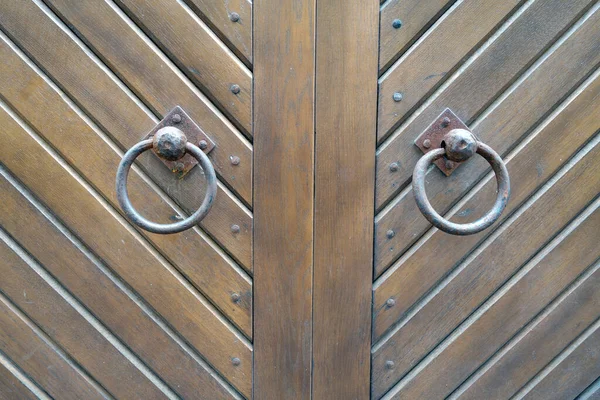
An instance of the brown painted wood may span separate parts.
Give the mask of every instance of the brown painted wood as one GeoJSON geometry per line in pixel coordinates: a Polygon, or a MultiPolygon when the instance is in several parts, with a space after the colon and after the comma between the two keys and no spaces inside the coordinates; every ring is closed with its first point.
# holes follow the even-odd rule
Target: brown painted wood
{"type": "Polygon", "coordinates": [[[581,392],[589,385],[600,376],[600,323],[596,323],[589,329],[593,332],[580,344],[563,360],[555,367],[538,383],[534,387],[524,398],[528,400],[555,400],[573,398],[581,392]]]}
{"type": "Polygon", "coordinates": [[[592,268],[593,273],[572,292],[567,295],[551,312],[540,321],[529,327],[525,335],[509,342],[505,353],[496,361],[476,380],[461,390],[458,399],[509,398],[513,395],[547,365],[558,354],[565,348],[599,317],[600,293],[597,288],[600,283],[600,264],[592,268]],[[535,357],[530,356],[535,353],[535,357]]]}
{"type": "Polygon", "coordinates": [[[11,399],[29,400],[33,400],[37,398],[12,372],[7,369],[4,365],[0,364],[0,398],[11,399]]]}
{"type": "Polygon", "coordinates": [[[339,0],[317,3],[317,58],[316,81],[315,224],[313,323],[313,399],[369,399],[368,385],[370,374],[370,324],[373,209],[376,117],[378,30],[378,8],[375,2],[339,0]],[[356,26],[360,26],[361,35],[355,35],[356,26]]]}
{"type": "Polygon", "coordinates": [[[379,66],[380,72],[384,72],[404,51],[409,45],[417,39],[419,33],[423,31],[430,25],[437,20],[437,18],[453,4],[456,0],[389,0],[382,6],[380,16],[380,36],[379,34],[380,45],[379,66]],[[397,28],[393,26],[393,22],[398,19],[401,21],[401,27],[397,28]]]}
{"type": "MultiPolygon", "coordinates": [[[[596,12],[586,18],[583,25],[578,25],[562,44],[556,49],[551,50],[538,66],[521,82],[503,94],[502,100],[496,104],[470,128],[480,139],[503,155],[520,141],[522,137],[583,79],[594,70],[600,58],[595,50],[600,48],[600,34],[594,27],[599,22],[600,14],[596,12]],[[556,69],[565,71],[557,77],[556,69]]],[[[404,252],[423,234],[430,228],[430,224],[421,216],[414,201],[412,192],[410,188],[405,191],[382,213],[377,218],[377,275],[381,274],[389,263],[404,252]],[[390,229],[399,233],[389,240],[385,234],[390,229]]],[[[478,157],[461,167],[447,179],[436,169],[432,169],[428,174],[427,190],[431,203],[443,216],[489,169],[489,165],[482,158],[478,157]]],[[[403,159],[402,163],[412,163],[412,156],[408,159],[403,159]]],[[[409,151],[418,152],[417,148],[412,144],[409,151]]]]}
{"type": "Polygon", "coordinates": [[[115,335],[121,339],[147,366],[160,375],[162,380],[184,398],[195,397],[210,399],[228,399],[233,397],[215,377],[215,372],[197,361],[162,329],[121,289],[115,284],[113,280],[90,259],[79,250],[21,194],[5,178],[0,178],[0,200],[6,212],[0,213],[0,226],[16,241],[26,248],[29,254],[42,263],[49,273],[59,281],[64,288],[74,296],[115,335]]]}
{"type": "Polygon", "coordinates": [[[82,399],[105,399],[103,393],[99,392],[87,375],[83,375],[83,371],[74,368],[72,361],[68,361],[59,354],[31,329],[31,320],[25,321],[13,311],[12,306],[7,305],[4,296],[0,295],[0,350],[9,358],[29,377],[47,393],[54,398],[60,398],[77,400],[82,399]]]}
{"type": "MultiPolygon", "coordinates": [[[[217,146],[208,154],[217,173],[223,182],[242,198],[248,205],[252,203],[252,185],[251,172],[252,162],[251,147],[241,134],[191,82],[185,78],[158,48],[116,7],[105,2],[64,0],[52,0],[49,4],[65,22],[69,24],[91,46],[147,105],[161,116],[167,114],[175,105],[180,105],[201,128],[208,134],[217,146]],[[233,154],[241,159],[239,165],[232,165],[230,158],[233,154]]],[[[180,193],[178,197],[193,196],[194,193],[180,193]]],[[[194,204],[184,199],[182,203],[190,207],[194,204]]],[[[139,137],[143,136],[144,132],[139,132],[139,137]]],[[[210,2],[219,5],[223,2],[210,2]]],[[[197,202],[201,199],[191,198],[197,202]]]]}
{"type": "MultiPolygon", "coordinates": [[[[121,149],[128,149],[138,142],[156,124],[157,119],[138,105],[139,101],[133,98],[98,65],[46,14],[34,4],[27,2],[18,6],[12,1],[0,16],[0,23],[16,40],[64,88],[103,129],[121,149]],[[45,38],[50,38],[56,44],[56,48],[47,46],[45,38]],[[39,34],[28,29],[29,24],[37,25],[39,34]]],[[[251,254],[251,215],[240,206],[238,201],[224,190],[219,190],[215,203],[215,209],[200,223],[217,241],[230,249],[231,254],[249,269],[251,254]],[[232,234],[231,227],[234,223],[245,229],[236,235],[232,234]],[[217,206],[221,211],[215,211],[217,206]]],[[[199,193],[186,204],[187,212],[197,209],[204,192],[197,189],[205,187],[200,168],[195,168],[178,185],[176,176],[172,173],[155,157],[139,157],[145,170],[156,183],[171,193],[177,193],[177,189],[182,187],[199,193]]],[[[26,106],[27,102],[23,100],[13,102],[17,107],[26,106]]],[[[173,213],[161,213],[163,223],[167,217],[173,217],[173,213]]],[[[26,98],[26,91],[20,90],[15,94],[26,98]]],[[[115,171],[118,164],[114,164],[115,171]]]]}
{"type": "Polygon", "coordinates": [[[311,399],[312,325],[314,151],[315,23],[316,0],[269,0],[254,3],[254,123],[255,133],[254,186],[255,194],[254,311],[255,352],[254,357],[254,399],[311,399]]]}
{"type": "Polygon", "coordinates": [[[174,57],[181,69],[215,101],[226,114],[231,116],[250,137],[251,132],[252,74],[221,41],[217,39],[207,26],[189,12],[185,3],[171,0],[116,0],[117,4],[127,11],[134,21],[146,31],[170,54],[174,57]],[[240,87],[240,93],[232,94],[231,87],[234,83],[240,87]]]}
{"type": "Polygon", "coordinates": [[[0,290],[17,307],[31,319],[35,321],[38,327],[102,385],[110,393],[118,398],[132,398],[138,396],[149,399],[165,398],[165,395],[104,337],[95,329],[16,254],[4,243],[0,241],[0,272],[3,278],[0,282],[0,290]]]}
{"type": "Polygon", "coordinates": [[[143,239],[101,199],[91,188],[84,186],[35,141],[31,135],[3,110],[0,114],[0,120],[7,134],[4,146],[0,146],[0,158],[9,170],[18,172],[19,179],[28,187],[79,237],[113,270],[155,309],[230,382],[247,397],[250,393],[251,381],[251,348],[232,327],[228,325],[215,309],[192,288],[186,283],[184,278],[143,239]],[[240,358],[240,365],[232,364],[232,358],[240,358]]]}
{"type": "MultiPolygon", "coordinates": [[[[595,134],[600,123],[600,80],[598,76],[582,88],[582,92],[566,103],[562,111],[548,121],[540,131],[532,137],[526,146],[507,160],[513,194],[502,221],[513,211],[517,209],[569,160],[576,151],[595,134]]],[[[417,247],[412,255],[394,266],[391,272],[374,285],[374,336],[378,338],[405,314],[405,312],[457,263],[479,243],[492,232],[486,231],[478,234],[460,238],[436,231],[428,240],[417,247]],[[396,307],[386,307],[386,301],[392,297],[396,302],[396,307]],[[444,258],[438,257],[443,250],[444,258]]],[[[484,187],[474,193],[467,203],[454,213],[453,220],[463,223],[476,219],[485,213],[495,197],[495,180],[490,176],[484,187]]]]}
{"type": "Polygon", "coordinates": [[[459,271],[436,291],[431,298],[421,303],[418,313],[409,319],[390,336],[377,346],[373,354],[373,389],[375,394],[383,394],[449,334],[526,261],[535,254],[538,248],[563,229],[564,225],[577,215],[580,211],[600,190],[600,175],[593,171],[594,159],[600,152],[600,147],[595,145],[599,140],[598,136],[588,152],[553,185],[537,198],[535,202],[524,210],[515,221],[502,231],[502,240],[496,239],[479,251],[474,259],[461,266],[459,271]],[[394,361],[394,368],[390,369],[385,367],[386,361],[394,361]]]}
{"type": "MultiPolygon", "coordinates": [[[[98,133],[79,115],[37,74],[20,59],[5,42],[0,48],[4,61],[1,65],[0,92],[9,102],[18,106],[17,110],[36,130],[92,183],[117,208],[114,179],[120,157],[98,133]],[[83,152],[80,137],[86,138],[83,152]]],[[[251,285],[248,279],[231,260],[224,256],[214,244],[196,231],[189,231],[182,235],[148,235],[149,239],[157,246],[166,257],[174,262],[185,276],[190,280],[247,335],[251,337],[251,285]],[[231,297],[234,292],[243,297],[236,303],[232,302],[231,297]]],[[[157,221],[167,222],[165,217],[177,214],[139,174],[132,170],[128,186],[132,200],[141,213],[157,221]]],[[[210,212],[221,213],[226,212],[216,205],[210,212]]]]}
{"type": "Polygon", "coordinates": [[[448,11],[447,17],[430,33],[426,39],[395,64],[381,77],[379,88],[378,129],[378,143],[383,140],[413,106],[418,104],[422,98],[456,68],[457,64],[466,56],[506,18],[521,1],[517,0],[498,1],[490,0],[464,1],[448,11]],[[398,102],[393,99],[393,94],[397,92],[403,93],[402,101],[398,102]]]}
{"type": "Polygon", "coordinates": [[[412,143],[445,108],[450,108],[465,121],[472,121],[496,98],[534,62],[560,32],[572,25],[582,11],[593,2],[586,0],[576,0],[570,3],[558,0],[544,1],[537,0],[527,9],[517,16],[516,20],[493,42],[483,49],[478,57],[437,95],[431,98],[431,102],[423,111],[414,112],[406,126],[402,126],[378,149],[377,168],[376,202],[378,210],[411,181],[412,169],[422,154],[412,143]],[[399,170],[392,174],[389,168],[391,162],[399,162],[399,170]]]}

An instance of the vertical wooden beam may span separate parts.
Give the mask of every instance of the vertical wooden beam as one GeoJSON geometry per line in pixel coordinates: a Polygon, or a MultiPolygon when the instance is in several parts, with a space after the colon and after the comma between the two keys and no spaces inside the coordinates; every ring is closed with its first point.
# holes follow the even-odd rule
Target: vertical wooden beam
{"type": "Polygon", "coordinates": [[[262,0],[254,2],[254,206],[254,338],[254,399],[310,399],[311,393],[313,232],[314,148],[315,0],[262,0]]]}
{"type": "Polygon", "coordinates": [[[319,0],[317,5],[316,131],[314,280],[313,319],[313,399],[369,399],[372,265],[373,244],[374,190],[378,56],[378,25],[379,9],[377,1],[353,0],[319,0]]]}

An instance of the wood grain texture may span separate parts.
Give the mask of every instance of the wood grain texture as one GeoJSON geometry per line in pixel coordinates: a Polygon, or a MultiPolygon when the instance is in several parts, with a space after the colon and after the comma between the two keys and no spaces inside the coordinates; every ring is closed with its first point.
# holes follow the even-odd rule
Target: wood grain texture
{"type": "MultiPolygon", "coordinates": [[[[53,0],[48,3],[74,31],[86,41],[94,50],[149,107],[160,115],[166,115],[175,105],[180,105],[217,145],[208,155],[220,179],[248,204],[252,203],[252,181],[251,177],[252,161],[251,147],[238,131],[218,110],[176,67],[132,22],[119,8],[106,2],[63,0],[53,0]],[[240,158],[240,163],[234,166],[229,158],[233,155],[240,158]]],[[[182,203],[190,208],[194,204],[184,199],[182,203]]],[[[214,1],[215,5],[224,3],[214,1]]]]}
{"type": "MultiPolygon", "coordinates": [[[[595,70],[600,59],[598,55],[600,47],[600,34],[595,26],[600,20],[600,14],[596,12],[586,18],[582,26],[578,25],[556,49],[550,50],[542,62],[513,87],[506,91],[498,102],[493,105],[471,128],[480,140],[493,148],[502,155],[517,144],[553,107],[572,91],[575,86],[591,72],[595,70]],[[556,75],[557,68],[565,72],[556,75]]],[[[413,199],[412,189],[408,188],[378,217],[377,225],[377,254],[381,260],[377,265],[377,275],[382,273],[390,261],[402,254],[424,233],[430,228],[430,224],[422,217],[413,199]],[[385,229],[399,232],[391,239],[385,238],[385,229]]],[[[431,169],[427,175],[428,197],[434,208],[443,215],[491,168],[480,156],[461,166],[453,175],[447,178],[436,169],[431,169]]]]}
{"type": "MultiPolygon", "coordinates": [[[[3,278],[0,282],[0,290],[17,307],[31,319],[45,333],[111,394],[119,398],[133,398],[137,396],[150,399],[166,398],[166,396],[104,337],[93,327],[18,256],[4,242],[0,242],[0,272],[3,278]]],[[[18,210],[11,209],[6,212],[15,212],[18,210]]]]}
{"type": "Polygon", "coordinates": [[[577,0],[570,2],[558,0],[543,1],[537,0],[521,13],[516,18],[494,41],[490,43],[459,73],[441,91],[430,98],[426,107],[414,113],[405,126],[401,126],[378,150],[377,169],[376,204],[379,209],[410,183],[413,168],[422,154],[412,143],[446,108],[451,108],[460,118],[467,122],[472,121],[489,105],[540,56],[540,53],[546,50],[556,36],[572,25],[582,11],[592,3],[588,0],[577,0]],[[399,162],[399,170],[392,174],[388,168],[392,162],[399,162]]]}
{"type": "Polygon", "coordinates": [[[380,43],[379,66],[380,72],[384,72],[402,53],[412,41],[416,40],[416,36],[428,26],[437,20],[437,17],[451,6],[456,0],[389,0],[382,6],[380,14],[380,30],[379,39],[380,43]],[[396,29],[393,25],[393,22],[398,19],[401,21],[401,27],[396,29]]]}
{"type": "Polygon", "coordinates": [[[408,52],[381,77],[379,88],[378,129],[378,143],[383,140],[412,107],[418,104],[424,96],[448,75],[462,59],[466,56],[506,18],[521,1],[517,0],[498,1],[490,0],[479,0],[475,1],[458,1],[447,13],[445,17],[420,44],[408,52]],[[398,102],[393,99],[393,94],[397,92],[403,93],[402,101],[398,102]]]}
{"type": "MultiPolygon", "coordinates": [[[[548,180],[586,142],[595,134],[600,124],[600,78],[596,75],[582,88],[580,93],[568,100],[559,113],[545,122],[543,128],[527,141],[527,145],[512,155],[506,162],[511,177],[512,197],[502,218],[502,222],[548,180]]],[[[397,321],[402,318],[410,307],[456,265],[464,256],[472,251],[476,245],[492,233],[488,231],[466,237],[455,237],[436,230],[431,237],[417,247],[414,253],[394,266],[390,273],[381,279],[374,287],[374,335],[377,339],[397,321]],[[386,307],[386,302],[391,297],[397,304],[393,307],[386,307]],[[445,256],[441,259],[438,255],[443,251],[445,256]]],[[[488,175],[486,185],[475,192],[461,208],[454,213],[452,220],[464,223],[482,216],[495,199],[495,179],[488,175]]]]}
{"type": "MultiPolygon", "coordinates": [[[[64,31],[65,27],[51,18],[48,10],[28,2],[18,6],[11,2],[0,16],[0,24],[27,52],[56,81],[110,137],[107,141],[109,145],[116,145],[122,149],[127,149],[139,142],[141,137],[157,123],[157,119],[147,110],[139,106],[139,100],[126,92],[120,83],[111,78],[103,66],[76,43],[73,36],[64,31]],[[27,28],[30,23],[38,27],[39,35],[27,28]],[[45,38],[51,38],[56,47],[48,47],[45,38]]],[[[251,217],[227,191],[219,190],[212,210],[201,224],[219,243],[230,248],[231,254],[249,269],[251,254],[251,217]],[[230,228],[234,223],[244,228],[239,234],[233,235],[230,228]]],[[[171,195],[176,194],[183,188],[188,188],[180,200],[188,200],[184,206],[188,212],[196,209],[200,203],[203,195],[204,181],[200,168],[195,168],[183,180],[179,180],[157,158],[149,155],[140,158],[139,163],[153,180],[171,195]],[[187,193],[198,193],[191,198],[187,193]]],[[[16,95],[27,98],[26,91],[17,91],[16,95]]],[[[174,213],[163,214],[161,222],[174,213]]],[[[19,69],[13,70],[13,74],[18,73],[19,69]]],[[[5,69],[11,70],[8,64],[5,69]]],[[[22,104],[15,102],[18,107],[22,104]]]]}
{"type": "Polygon", "coordinates": [[[15,314],[11,305],[7,304],[4,296],[0,294],[0,350],[9,358],[29,377],[48,394],[54,398],[71,399],[75,400],[84,399],[105,399],[104,393],[99,392],[87,375],[83,375],[81,370],[74,368],[72,361],[66,359],[60,354],[43,339],[37,335],[30,325],[31,321],[22,319],[21,315],[15,314]]]}
{"type": "Polygon", "coordinates": [[[313,399],[369,399],[368,385],[370,374],[370,337],[371,271],[372,259],[374,170],[376,121],[378,8],[375,2],[338,0],[317,3],[316,129],[315,176],[315,227],[313,319],[313,399]],[[355,35],[356,26],[361,26],[361,35],[355,35]],[[340,82],[339,72],[344,70],[344,80],[340,82]]]}
{"type": "MultiPolygon", "coordinates": [[[[16,106],[17,111],[56,149],[98,190],[117,207],[114,179],[121,157],[70,105],[21,59],[12,50],[4,41],[0,45],[3,62],[0,66],[0,92],[5,99],[16,106]],[[86,137],[83,146],[80,137],[86,137]]],[[[251,283],[237,268],[211,241],[197,231],[190,230],[180,235],[165,235],[147,234],[148,238],[156,245],[167,258],[173,261],[187,278],[250,337],[251,335],[251,283]],[[232,293],[239,293],[242,298],[235,304],[231,299],[232,293]]],[[[132,170],[128,186],[132,200],[140,212],[151,219],[167,222],[165,217],[178,214],[138,172],[132,170]]],[[[225,212],[217,207],[210,212],[225,212]]]]}
{"type": "Polygon", "coordinates": [[[461,393],[455,398],[478,400],[484,398],[510,398],[548,364],[558,354],[565,348],[599,317],[600,293],[597,288],[600,283],[600,264],[592,267],[593,273],[563,299],[549,314],[532,326],[528,326],[526,333],[508,343],[500,358],[494,362],[473,382],[461,389],[461,393]]]}
{"type": "Polygon", "coordinates": [[[182,70],[228,115],[234,119],[247,135],[251,136],[252,74],[237,58],[184,3],[172,0],[116,0],[117,4],[123,8],[137,24],[141,26],[167,53],[171,55],[182,70]],[[231,87],[234,83],[240,87],[240,93],[232,94],[231,87]]]}
{"type": "Polygon", "coordinates": [[[38,399],[15,375],[3,365],[0,363],[0,398],[8,399],[31,400],[38,399]]]}
{"type": "Polygon", "coordinates": [[[596,146],[600,139],[596,137],[595,141],[588,145],[585,155],[562,175],[550,188],[535,197],[536,201],[522,211],[516,219],[503,229],[500,236],[488,243],[454,273],[419,306],[419,310],[380,344],[373,355],[373,393],[383,394],[413,367],[506,281],[511,276],[543,245],[556,234],[589,203],[600,190],[600,175],[594,172],[595,159],[600,153],[600,146],[596,146]],[[394,362],[394,369],[385,368],[385,363],[390,360],[394,362]]]}
{"type": "MultiPolygon", "coordinates": [[[[528,265],[523,268],[529,270],[518,280],[514,279],[501,289],[502,296],[487,302],[482,308],[487,308],[483,314],[471,317],[472,323],[467,322],[460,327],[460,335],[446,340],[439,346],[434,356],[422,362],[419,372],[413,379],[407,378],[403,386],[396,394],[397,398],[430,399],[445,398],[529,321],[541,311],[590,265],[600,257],[600,248],[595,245],[600,234],[600,211],[596,209],[594,213],[583,221],[578,221],[575,230],[540,260],[536,259],[533,266],[528,265]]],[[[563,333],[572,337],[568,331],[563,333]]]]}
{"type": "Polygon", "coordinates": [[[255,83],[254,126],[255,130],[254,155],[255,220],[254,225],[254,306],[255,351],[254,358],[254,399],[311,399],[312,353],[312,322],[314,152],[315,22],[316,0],[267,0],[254,3],[254,75],[255,83]]]}
{"type": "Polygon", "coordinates": [[[538,383],[522,398],[528,400],[558,400],[574,398],[597,379],[600,375],[600,322],[596,322],[590,329],[589,336],[580,344],[557,365],[538,383]]]}
{"type": "Polygon", "coordinates": [[[20,243],[34,257],[75,297],[116,336],[128,346],[147,366],[160,375],[161,379],[183,398],[197,397],[204,399],[229,399],[233,397],[214,376],[214,371],[199,363],[162,329],[115,283],[115,277],[110,278],[107,271],[102,271],[97,264],[74,246],[72,242],[57,229],[53,224],[4,178],[0,178],[0,200],[6,212],[0,213],[0,224],[12,238],[20,243]]]}
{"type": "Polygon", "coordinates": [[[248,63],[252,64],[252,3],[248,0],[233,0],[225,1],[203,0],[190,0],[188,3],[194,10],[228,45],[236,54],[248,63]],[[239,15],[239,20],[235,22],[231,16],[235,14],[239,15]]]}
{"type": "Polygon", "coordinates": [[[19,179],[45,204],[113,270],[137,292],[201,353],[203,357],[243,394],[249,397],[251,384],[251,349],[235,330],[230,327],[213,307],[194,290],[184,278],[141,237],[90,187],[77,179],[75,172],[64,165],[39,144],[33,134],[3,110],[0,119],[6,133],[4,146],[0,147],[0,159],[9,170],[18,172],[19,179]],[[239,366],[232,363],[232,358],[240,358],[239,366]]]}

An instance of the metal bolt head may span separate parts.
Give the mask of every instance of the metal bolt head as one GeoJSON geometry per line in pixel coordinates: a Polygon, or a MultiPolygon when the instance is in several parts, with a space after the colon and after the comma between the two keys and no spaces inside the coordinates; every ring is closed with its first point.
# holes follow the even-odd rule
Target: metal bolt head
{"type": "Polygon", "coordinates": [[[449,126],[451,121],[450,118],[446,117],[444,117],[441,124],[442,127],[447,127],[449,126]]]}
{"type": "Polygon", "coordinates": [[[160,157],[170,161],[174,161],[179,159],[185,155],[186,149],[187,139],[184,133],[180,130],[174,127],[163,127],[154,135],[153,142],[153,149],[160,157]]]}
{"type": "Polygon", "coordinates": [[[207,141],[205,140],[200,140],[199,143],[199,147],[202,151],[203,150],[207,149],[208,145],[207,141]]]}
{"type": "Polygon", "coordinates": [[[239,165],[241,160],[240,159],[238,156],[230,156],[230,160],[232,165],[239,165]]]}
{"type": "Polygon", "coordinates": [[[241,230],[239,225],[235,224],[231,226],[231,232],[235,234],[239,233],[240,231],[241,230]]]}
{"type": "Polygon", "coordinates": [[[386,237],[389,239],[393,238],[395,235],[395,231],[393,230],[388,230],[386,233],[386,237]]]}
{"type": "Polygon", "coordinates": [[[390,164],[389,168],[391,172],[397,172],[399,169],[399,164],[396,162],[390,164]]]}
{"type": "Polygon", "coordinates": [[[397,92],[393,94],[393,99],[395,102],[399,102],[403,100],[403,94],[399,92],[397,92]]]}
{"type": "Polygon", "coordinates": [[[231,85],[230,89],[232,93],[237,95],[238,94],[241,92],[241,89],[239,85],[235,84],[231,85]]]}
{"type": "Polygon", "coordinates": [[[235,366],[239,366],[241,364],[241,360],[239,358],[235,357],[236,358],[232,358],[232,361],[231,359],[233,365],[235,366]]]}
{"type": "Polygon", "coordinates": [[[392,22],[392,26],[394,29],[398,29],[402,27],[403,24],[401,20],[399,19],[394,19],[392,22]]]}
{"type": "Polygon", "coordinates": [[[431,146],[431,140],[427,139],[426,138],[423,142],[423,147],[427,149],[429,149],[431,146]]]}
{"type": "Polygon", "coordinates": [[[181,122],[182,120],[182,118],[180,114],[175,114],[171,117],[171,121],[175,124],[177,124],[181,122]]]}
{"type": "Polygon", "coordinates": [[[238,13],[234,12],[233,11],[230,15],[230,20],[233,22],[238,22],[240,19],[240,15],[238,13]]]}
{"type": "Polygon", "coordinates": [[[444,141],[446,145],[445,149],[447,158],[452,161],[461,162],[466,160],[473,156],[476,152],[478,147],[477,142],[473,135],[468,130],[462,129],[454,129],[444,136],[444,141]]]}
{"type": "Polygon", "coordinates": [[[238,303],[241,299],[241,298],[240,294],[236,293],[234,293],[231,295],[231,299],[234,303],[238,303]]]}
{"type": "Polygon", "coordinates": [[[394,368],[395,364],[393,361],[389,360],[385,362],[385,368],[390,370],[394,368]]]}
{"type": "Polygon", "coordinates": [[[386,306],[389,308],[394,307],[396,303],[394,299],[393,298],[389,298],[386,302],[386,306]]]}

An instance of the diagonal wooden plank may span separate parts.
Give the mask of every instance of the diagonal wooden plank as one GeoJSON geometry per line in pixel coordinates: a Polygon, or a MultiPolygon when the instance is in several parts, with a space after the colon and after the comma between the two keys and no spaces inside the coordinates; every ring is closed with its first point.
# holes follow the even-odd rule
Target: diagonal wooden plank
{"type": "Polygon", "coordinates": [[[228,45],[239,57],[245,59],[247,63],[252,63],[252,4],[250,0],[233,0],[225,1],[203,0],[189,0],[188,4],[197,12],[201,17],[228,45]]]}
{"type": "Polygon", "coordinates": [[[0,363],[0,398],[10,399],[29,400],[38,399],[10,370],[0,363]]]}
{"type": "Polygon", "coordinates": [[[483,40],[523,1],[519,0],[496,1],[489,0],[465,1],[459,0],[433,28],[431,32],[400,59],[380,78],[378,109],[378,144],[387,137],[390,132],[405,116],[407,112],[420,102],[422,98],[440,82],[483,40]],[[394,93],[402,93],[402,101],[395,101],[394,93]]]}
{"type": "MultiPolygon", "coordinates": [[[[49,14],[47,8],[27,2],[15,7],[7,7],[0,16],[0,25],[12,36],[16,38],[34,60],[61,85],[64,90],[105,130],[121,149],[129,148],[139,142],[141,136],[152,128],[158,120],[107,71],[105,66],[81,46],[83,46],[56,18],[49,14]],[[27,28],[31,23],[37,26],[39,34],[27,28]],[[50,38],[56,46],[47,46],[46,38],[50,38]]],[[[221,187],[215,201],[213,211],[221,208],[221,212],[210,212],[201,224],[219,243],[228,248],[232,255],[249,269],[251,254],[251,216],[228,191],[221,187]],[[245,229],[236,235],[232,234],[231,227],[234,223],[245,229]]],[[[176,193],[179,188],[189,187],[199,195],[191,203],[184,205],[188,212],[196,209],[203,194],[197,187],[205,187],[203,174],[200,168],[195,168],[183,180],[179,180],[156,158],[158,157],[141,157],[140,163],[153,179],[168,192],[176,193]]],[[[16,90],[13,95],[26,99],[26,91],[16,90]]],[[[15,106],[28,105],[23,99],[21,102],[14,101],[15,106]]],[[[8,63],[4,68],[18,74],[20,70],[11,69],[8,63]]]]}
{"type": "Polygon", "coordinates": [[[81,243],[74,244],[74,238],[68,237],[56,226],[57,222],[46,219],[51,211],[36,209],[30,202],[31,198],[24,197],[23,187],[15,188],[4,178],[0,178],[0,200],[5,210],[19,210],[15,212],[0,212],[0,225],[34,257],[41,262],[54,277],[115,335],[140,357],[146,365],[160,375],[163,380],[185,398],[198,396],[211,399],[228,399],[234,397],[215,375],[214,371],[192,356],[188,350],[172,337],[175,335],[163,326],[155,323],[158,317],[146,307],[137,305],[132,299],[135,295],[122,285],[116,277],[88,253],[83,253],[81,243]]]}
{"type": "Polygon", "coordinates": [[[467,399],[478,400],[484,398],[510,398],[523,386],[529,381],[558,354],[598,318],[598,311],[600,304],[600,293],[597,289],[600,284],[600,264],[592,267],[592,274],[583,277],[584,281],[565,296],[550,312],[545,314],[541,320],[535,322],[524,329],[524,333],[519,335],[508,343],[491,365],[487,365],[482,373],[477,375],[475,380],[467,383],[465,387],[461,387],[450,399],[467,399]]]}
{"type": "MultiPolygon", "coordinates": [[[[600,247],[596,245],[600,232],[600,199],[579,217],[546,248],[526,266],[485,304],[476,312],[448,339],[443,342],[426,360],[419,364],[418,372],[405,379],[400,390],[394,394],[400,398],[428,399],[445,398],[463,381],[467,378],[530,320],[541,311],[588,267],[600,257],[600,247]]],[[[574,312],[581,306],[572,306],[574,312]]]]}
{"type": "Polygon", "coordinates": [[[169,54],[175,58],[176,62],[193,81],[206,91],[207,95],[213,99],[222,109],[235,120],[248,136],[252,135],[251,119],[252,97],[252,74],[235,56],[193,12],[184,2],[176,0],[114,0],[138,24],[169,54]],[[238,85],[239,92],[232,91],[232,85],[238,85]]]}
{"type": "Polygon", "coordinates": [[[380,44],[379,65],[380,73],[385,70],[396,60],[412,41],[416,39],[415,37],[453,4],[457,0],[390,0],[382,6],[380,14],[380,44]]]}
{"type": "MultiPolygon", "coordinates": [[[[544,123],[542,128],[529,139],[526,145],[516,151],[506,162],[511,177],[512,197],[501,221],[503,221],[559,170],[562,165],[587,141],[595,134],[600,126],[600,73],[597,73],[579,92],[566,102],[557,114],[544,123]]],[[[424,242],[417,245],[412,253],[398,263],[374,285],[374,336],[378,338],[407,312],[409,308],[444,276],[479,243],[490,235],[489,231],[466,237],[456,237],[437,230],[424,242]],[[386,307],[386,302],[391,298],[395,301],[395,307],[386,307]],[[444,254],[443,258],[438,257],[440,253],[444,254]]],[[[454,214],[453,221],[467,222],[484,214],[496,196],[494,179],[489,177],[484,187],[479,189],[454,214]]]]}
{"type": "MultiPolygon", "coordinates": [[[[600,52],[594,51],[600,48],[600,33],[594,26],[600,21],[600,13],[596,12],[580,27],[556,48],[550,51],[538,66],[534,67],[475,123],[471,127],[474,133],[484,142],[503,155],[511,148],[566,96],[590,73],[594,71],[600,59],[600,52]],[[557,76],[557,68],[565,72],[557,76]]],[[[431,225],[422,217],[414,201],[411,187],[406,190],[377,217],[377,275],[381,274],[389,263],[405,252],[431,225]],[[393,230],[396,234],[390,238],[385,234],[389,230],[393,230]]],[[[445,177],[436,169],[431,169],[427,175],[427,185],[428,195],[432,205],[443,215],[486,173],[490,170],[489,165],[479,156],[459,168],[451,177],[445,177]]]]}
{"type": "MultiPolygon", "coordinates": [[[[103,387],[116,397],[132,398],[138,396],[146,398],[162,398],[166,396],[104,337],[96,330],[73,308],[39,276],[5,243],[0,241],[0,272],[3,278],[0,282],[0,291],[6,296],[60,347],[94,378],[103,387]]],[[[17,213],[18,209],[5,208],[5,212],[17,213]]]]}
{"type": "MultiPolygon", "coordinates": [[[[5,42],[0,42],[0,51],[3,61],[0,66],[0,92],[37,131],[91,182],[113,205],[117,206],[114,178],[121,155],[85,120],[37,73],[25,64],[5,42]]],[[[196,231],[192,230],[178,235],[167,235],[147,234],[148,238],[220,309],[249,336],[251,336],[251,285],[248,278],[222,253],[214,243],[196,231]],[[240,296],[239,302],[232,302],[231,295],[237,292],[240,296]]],[[[143,214],[158,221],[165,221],[166,217],[178,214],[147,181],[139,172],[131,171],[129,186],[132,200],[143,214]]],[[[226,212],[217,205],[210,213],[226,212]]]]}
{"type": "Polygon", "coordinates": [[[0,351],[13,361],[20,369],[47,393],[54,398],[71,399],[75,400],[84,399],[105,399],[105,392],[101,391],[96,383],[61,352],[57,353],[57,347],[46,339],[38,336],[39,332],[26,317],[17,311],[1,293],[0,295],[0,351]]]}
{"type": "Polygon", "coordinates": [[[255,213],[255,314],[254,399],[277,400],[282,398],[311,399],[312,382],[313,278],[314,169],[315,91],[315,36],[316,0],[266,0],[254,2],[254,37],[255,111],[254,115],[255,139],[254,163],[255,213]]]}
{"type": "MultiPolygon", "coordinates": [[[[177,68],[133,23],[121,10],[110,2],[63,0],[51,0],[49,4],[77,34],[84,38],[99,56],[122,78],[132,90],[160,115],[164,115],[176,105],[180,105],[215,142],[216,146],[209,155],[219,177],[248,204],[252,204],[251,146],[217,109],[177,68]],[[240,163],[236,165],[231,164],[231,156],[240,157],[240,163]]],[[[194,193],[184,193],[192,197],[194,193]]],[[[218,5],[224,2],[213,2],[218,5]]]]}
{"type": "Polygon", "coordinates": [[[585,147],[562,171],[527,203],[512,219],[505,224],[500,232],[490,239],[471,257],[431,292],[430,296],[419,304],[411,315],[374,348],[373,360],[374,393],[380,396],[402,377],[461,323],[549,240],[564,228],[566,224],[600,192],[600,175],[595,173],[594,166],[600,153],[599,136],[585,147]],[[389,360],[395,364],[392,369],[385,366],[389,360]]]}
{"type": "Polygon", "coordinates": [[[252,351],[249,345],[204,298],[199,295],[183,277],[134,230],[129,225],[98,193],[87,184],[50,149],[42,146],[35,134],[6,111],[1,111],[0,120],[6,133],[4,145],[0,147],[0,159],[9,170],[18,172],[18,178],[70,228],[74,233],[88,244],[91,250],[103,259],[107,265],[135,290],[201,353],[203,357],[244,395],[249,397],[251,384],[251,365],[252,351]],[[240,362],[231,362],[236,357],[240,362]]]}
{"type": "Polygon", "coordinates": [[[597,321],[575,342],[576,348],[571,350],[570,354],[564,354],[564,358],[545,375],[532,389],[523,396],[518,395],[517,399],[536,400],[558,400],[574,398],[588,386],[594,382],[600,375],[600,321],[597,321]]]}

